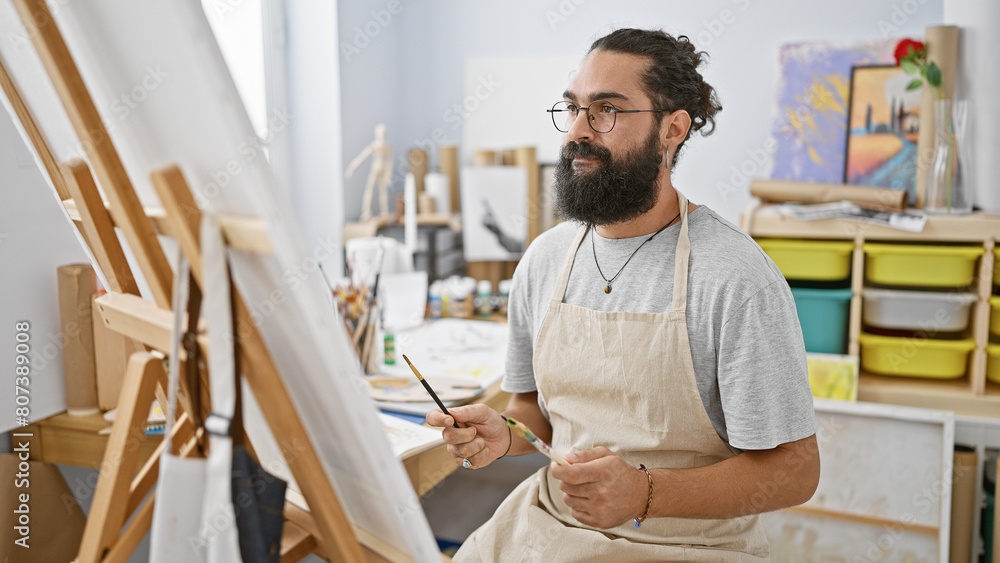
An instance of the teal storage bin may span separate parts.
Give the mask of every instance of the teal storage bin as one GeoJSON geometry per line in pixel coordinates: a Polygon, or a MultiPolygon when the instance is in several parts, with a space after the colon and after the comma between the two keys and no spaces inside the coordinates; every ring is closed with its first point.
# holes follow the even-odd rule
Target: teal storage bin
{"type": "Polygon", "coordinates": [[[824,289],[793,287],[791,289],[794,298],[807,352],[837,354],[846,353],[846,344],[850,301],[852,296],[852,289],[824,289]]]}

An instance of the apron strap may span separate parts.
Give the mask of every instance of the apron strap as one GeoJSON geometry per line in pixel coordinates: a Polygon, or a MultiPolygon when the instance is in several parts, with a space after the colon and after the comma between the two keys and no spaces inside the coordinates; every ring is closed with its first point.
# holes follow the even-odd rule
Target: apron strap
{"type": "Polygon", "coordinates": [[[682,312],[686,311],[687,288],[690,253],[690,242],[688,234],[688,200],[679,190],[675,190],[678,198],[679,211],[682,218],[681,227],[675,252],[675,266],[672,295],[672,310],[682,312]]]}
{"type": "Polygon", "coordinates": [[[577,251],[588,231],[590,227],[585,225],[579,231],[566,256],[562,270],[556,284],[552,298],[552,302],[559,303],[563,302],[570,275],[577,251]]]}

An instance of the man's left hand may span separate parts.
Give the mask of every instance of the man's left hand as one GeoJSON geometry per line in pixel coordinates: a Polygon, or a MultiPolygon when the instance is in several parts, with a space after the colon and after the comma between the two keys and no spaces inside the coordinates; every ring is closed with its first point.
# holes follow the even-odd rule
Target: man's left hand
{"type": "Polygon", "coordinates": [[[602,446],[593,449],[566,455],[569,466],[558,465],[554,463],[550,466],[551,475],[559,480],[564,502],[571,508],[573,517],[584,524],[603,529],[611,528],[643,515],[646,508],[649,486],[645,472],[629,465],[619,456],[602,446]]]}

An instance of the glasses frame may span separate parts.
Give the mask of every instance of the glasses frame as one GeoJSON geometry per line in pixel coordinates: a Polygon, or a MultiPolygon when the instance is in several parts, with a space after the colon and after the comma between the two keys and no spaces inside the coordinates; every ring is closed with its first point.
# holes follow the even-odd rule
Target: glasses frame
{"type": "MultiPolygon", "coordinates": [[[[586,112],[588,125],[596,133],[605,134],[611,132],[617,123],[617,114],[622,113],[660,113],[665,112],[670,113],[674,110],[658,109],[630,110],[618,109],[612,102],[605,100],[594,100],[585,107],[578,106],[577,112],[577,116],[573,118],[574,122],[578,118],[581,111],[586,112]],[[598,103],[606,104],[612,107],[613,121],[611,127],[606,131],[600,131],[594,127],[595,118],[591,114],[590,109],[593,105],[598,103]]],[[[568,133],[571,126],[564,130],[557,124],[557,114],[564,112],[572,112],[568,109],[557,109],[556,106],[563,104],[570,104],[575,103],[566,100],[562,100],[553,104],[552,108],[546,110],[550,115],[554,126],[560,133],[568,133]]]]}

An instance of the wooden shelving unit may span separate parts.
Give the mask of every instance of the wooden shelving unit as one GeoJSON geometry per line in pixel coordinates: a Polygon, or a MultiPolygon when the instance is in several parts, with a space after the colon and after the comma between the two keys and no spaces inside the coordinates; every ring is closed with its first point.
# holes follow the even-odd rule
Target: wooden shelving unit
{"type": "Polygon", "coordinates": [[[802,221],[778,214],[771,205],[749,208],[741,218],[741,227],[755,238],[781,238],[847,240],[854,241],[851,280],[852,293],[848,331],[848,355],[860,356],[859,336],[862,328],[861,293],[864,287],[865,256],[863,250],[864,242],[958,243],[982,245],[983,254],[979,261],[974,290],[979,295],[972,312],[971,334],[977,346],[970,356],[966,374],[959,379],[945,380],[884,376],[861,371],[858,400],[956,411],[957,415],[1000,418],[1000,384],[986,380],[986,347],[989,341],[990,296],[992,292],[995,263],[993,250],[1000,237],[1000,215],[975,213],[967,216],[930,216],[923,232],[914,233],[861,222],[833,219],[802,221]]]}

